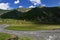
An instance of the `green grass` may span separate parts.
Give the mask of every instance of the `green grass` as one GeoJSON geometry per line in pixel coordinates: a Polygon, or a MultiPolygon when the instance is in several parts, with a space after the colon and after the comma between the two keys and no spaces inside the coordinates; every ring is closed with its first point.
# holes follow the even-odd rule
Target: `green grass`
{"type": "MultiPolygon", "coordinates": [[[[11,37],[11,35],[6,33],[0,33],[0,40],[6,40],[11,37]]],[[[33,38],[27,37],[19,37],[19,39],[17,40],[33,40],[33,38]]]]}
{"type": "Polygon", "coordinates": [[[17,24],[16,25],[24,24],[28,24],[29,23],[30,24],[34,22],[24,20],[20,20],[10,19],[0,19],[0,24],[12,24],[10,25],[15,24],[13,25],[17,24]]]}
{"type": "Polygon", "coordinates": [[[24,30],[22,31],[26,30],[26,31],[30,30],[28,31],[33,30],[52,30],[58,28],[60,28],[60,25],[36,25],[32,24],[34,25],[28,25],[30,26],[24,25],[26,26],[22,25],[24,26],[10,26],[5,29],[12,30],[24,30]]]}
{"type": "Polygon", "coordinates": [[[33,38],[29,37],[20,37],[20,40],[35,40],[33,38]]]}
{"type": "Polygon", "coordinates": [[[33,24],[35,23],[31,21],[21,20],[9,19],[1,19],[0,22],[0,24],[9,24],[10,26],[5,29],[12,30],[50,30],[58,28],[60,28],[60,25],[55,25],[51,24],[53,25],[43,24],[33,24]]]}
{"type": "Polygon", "coordinates": [[[0,33],[0,40],[5,40],[9,38],[11,36],[8,34],[4,33],[0,33]]]}

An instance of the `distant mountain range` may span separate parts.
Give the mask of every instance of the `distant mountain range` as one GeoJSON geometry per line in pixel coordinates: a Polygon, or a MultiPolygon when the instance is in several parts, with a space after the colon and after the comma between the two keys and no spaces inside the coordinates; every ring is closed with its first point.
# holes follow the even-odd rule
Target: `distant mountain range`
{"type": "Polygon", "coordinates": [[[60,7],[38,7],[34,8],[25,8],[27,9],[23,8],[19,8],[12,10],[0,10],[0,15],[1,13],[0,17],[3,18],[15,19],[26,20],[34,20],[39,22],[40,23],[60,23],[60,7]]]}

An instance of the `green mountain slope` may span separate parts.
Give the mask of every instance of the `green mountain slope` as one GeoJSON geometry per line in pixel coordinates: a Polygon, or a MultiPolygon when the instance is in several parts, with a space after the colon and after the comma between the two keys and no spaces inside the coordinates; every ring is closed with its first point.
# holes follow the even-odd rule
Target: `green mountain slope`
{"type": "Polygon", "coordinates": [[[16,10],[11,10],[13,11],[10,11],[1,15],[0,17],[3,18],[14,19],[19,19],[19,18],[22,14],[23,13],[16,10]]]}
{"type": "Polygon", "coordinates": [[[10,10],[4,10],[0,9],[0,15],[9,11],[10,10]]]}
{"type": "Polygon", "coordinates": [[[18,9],[14,9],[19,11],[22,12],[29,12],[27,11],[31,10],[31,8],[16,8],[18,9]]]}
{"type": "Polygon", "coordinates": [[[45,7],[41,8],[37,7],[32,9],[26,13],[25,12],[26,17],[25,15],[26,19],[32,20],[36,20],[41,23],[60,23],[60,8],[56,7],[49,7],[51,8],[47,7],[45,7]]]}
{"type": "Polygon", "coordinates": [[[11,19],[17,19],[30,20],[34,20],[39,22],[40,23],[60,23],[60,8],[58,7],[35,7],[37,8],[26,9],[22,8],[13,10],[8,12],[1,15],[1,18],[11,18],[9,19],[13,18],[11,19]]]}

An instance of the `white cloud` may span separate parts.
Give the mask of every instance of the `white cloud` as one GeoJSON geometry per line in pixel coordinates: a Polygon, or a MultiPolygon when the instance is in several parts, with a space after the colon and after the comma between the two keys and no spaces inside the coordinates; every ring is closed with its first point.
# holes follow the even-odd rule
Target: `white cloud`
{"type": "Polygon", "coordinates": [[[29,7],[29,8],[33,8],[36,7],[32,5],[30,6],[29,7]]]}
{"type": "Polygon", "coordinates": [[[7,10],[11,9],[9,5],[9,3],[0,3],[0,9],[7,10]]]}
{"type": "Polygon", "coordinates": [[[23,8],[23,6],[19,6],[19,8],[23,8]]]}
{"type": "Polygon", "coordinates": [[[41,4],[41,0],[29,0],[35,5],[41,4]]]}
{"type": "Polygon", "coordinates": [[[37,3],[34,3],[34,5],[37,5],[37,3]]]}
{"type": "Polygon", "coordinates": [[[13,2],[15,3],[13,4],[17,4],[21,1],[17,0],[13,2]]]}

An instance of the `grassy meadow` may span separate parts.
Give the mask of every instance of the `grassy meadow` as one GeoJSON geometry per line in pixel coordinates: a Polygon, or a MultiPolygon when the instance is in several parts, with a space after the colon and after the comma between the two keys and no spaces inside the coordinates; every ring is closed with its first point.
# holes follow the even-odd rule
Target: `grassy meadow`
{"type": "Polygon", "coordinates": [[[53,25],[49,24],[35,24],[35,23],[31,21],[21,20],[9,19],[1,19],[0,22],[0,24],[7,24],[11,26],[8,27],[4,29],[13,30],[20,30],[24,31],[25,30],[27,31],[30,30],[28,31],[33,30],[51,30],[55,29],[60,28],[60,25],[55,25],[51,24],[53,25]]]}
{"type": "Polygon", "coordinates": [[[10,34],[2,33],[0,33],[0,40],[8,40],[6,39],[10,38],[10,34]]]}
{"type": "MultiPolygon", "coordinates": [[[[10,38],[11,38],[11,34],[4,33],[0,33],[0,40],[6,40],[10,38]]],[[[18,40],[33,40],[33,38],[27,37],[23,36],[25,37],[21,36],[23,37],[18,37],[18,40]]]]}

